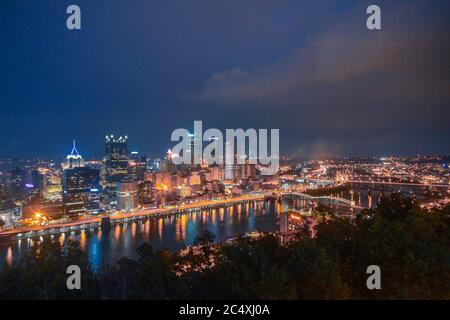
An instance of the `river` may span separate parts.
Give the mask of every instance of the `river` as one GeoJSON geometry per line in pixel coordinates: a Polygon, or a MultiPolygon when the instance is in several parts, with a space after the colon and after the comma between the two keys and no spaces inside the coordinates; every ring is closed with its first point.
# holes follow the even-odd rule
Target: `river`
{"type": "MultiPolygon", "coordinates": [[[[110,232],[106,233],[97,228],[84,231],[70,232],[55,236],[62,244],[71,239],[76,240],[80,242],[82,249],[86,251],[93,267],[97,268],[104,263],[113,263],[122,257],[137,258],[137,248],[144,243],[149,243],[156,249],[167,249],[175,251],[193,243],[196,237],[204,231],[208,230],[216,235],[216,241],[222,241],[254,231],[270,232],[279,230],[279,214],[291,209],[307,209],[310,204],[308,200],[299,200],[291,201],[285,200],[281,204],[276,202],[258,202],[243,204],[225,208],[205,210],[182,215],[124,223],[113,225],[110,232]]],[[[29,251],[35,241],[39,241],[43,238],[4,241],[0,245],[0,269],[6,264],[11,265],[29,251]]],[[[356,205],[364,207],[375,207],[381,196],[389,194],[393,189],[377,190],[373,189],[355,187],[333,195],[355,201],[356,205]]],[[[344,206],[333,206],[336,211],[348,213],[354,209],[344,206]]],[[[410,195],[416,190],[409,188],[399,189],[394,189],[410,195]]]]}
{"type": "MultiPolygon", "coordinates": [[[[187,214],[155,219],[150,219],[113,225],[110,232],[106,233],[97,228],[84,231],[70,232],[53,236],[62,243],[71,239],[79,241],[82,249],[86,251],[93,267],[97,268],[103,263],[113,263],[122,257],[137,258],[137,248],[144,243],[149,243],[156,249],[167,249],[175,251],[193,243],[196,237],[204,231],[208,230],[216,235],[216,241],[223,241],[256,230],[266,232],[279,230],[278,214],[288,209],[287,201],[283,205],[272,202],[255,202],[224,208],[205,210],[187,214]]],[[[36,238],[11,241],[0,243],[0,265],[11,264],[21,258],[32,246],[35,241],[39,241],[43,238],[36,238]]]]}

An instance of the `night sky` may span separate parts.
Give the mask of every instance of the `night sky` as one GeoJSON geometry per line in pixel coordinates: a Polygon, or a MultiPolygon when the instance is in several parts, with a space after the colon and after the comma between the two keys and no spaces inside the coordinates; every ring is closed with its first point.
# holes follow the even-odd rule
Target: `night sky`
{"type": "Polygon", "coordinates": [[[280,128],[280,153],[300,156],[347,155],[371,155],[450,154],[450,2],[434,0],[410,1],[376,1],[188,0],[94,0],[0,0],[0,156],[28,156],[61,157],[70,152],[72,139],[77,139],[79,152],[87,157],[102,157],[105,134],[128,134],[131,149],[154,156],[162,155],[171,145],[170,134],[176,128],[192,128],[194,120],[203,120],[204,128],[280,128]],[[66,27],[66,7],[71,4],[79,4],[82,14],[82,31],[69,31],[66,27]],[[371,31],[366,28],[366,7],[377,3],[382,9],[382,31],[371,31]]]}

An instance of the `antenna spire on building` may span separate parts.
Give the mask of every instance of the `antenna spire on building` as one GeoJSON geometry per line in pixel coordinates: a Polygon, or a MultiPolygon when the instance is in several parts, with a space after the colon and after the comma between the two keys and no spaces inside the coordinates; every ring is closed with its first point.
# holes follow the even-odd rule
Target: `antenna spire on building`
{"type": "Polygon", "coordinates": [[[79,153],[76,147],[76,143],[74,139],[73,141],[73,147],[71,153],[65,158],[67,159],[66,164],[66,168],[71,168],[80,167],[84,166],[84,161],[82,157],[79,153]]]}
{"type": "Polygon", "coordinates": [[[76,148],[76,142],[77,141],[73,140],[73,148],[71,152],[71,155],[74,156],[79,156],[79,153],[77,149],[76,148]]]}

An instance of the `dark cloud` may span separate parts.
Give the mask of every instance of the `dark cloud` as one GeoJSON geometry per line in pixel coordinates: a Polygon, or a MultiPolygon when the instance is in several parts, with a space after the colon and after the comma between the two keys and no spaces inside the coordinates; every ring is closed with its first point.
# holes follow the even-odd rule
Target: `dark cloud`
{"type": "MultiPolygon", "coordinates": [[[[201,89],[194,97],[200,101],[223,104],[238,105],[244,102],[249,102],[263,105],[281,103],[301,103],[305,93],[311,94],[311,90],[321,91],[320,96],[337,93],[331,88],[339,88],[354,81],[364,81],[366,85],[365,93],[370,94],[371,99],[379,100],[400,98],[408,100],[425,99],[438,100],[449,96],[450,77],[448,72],[450,64],[447,58],[450,51],[450,46],[447,40],[448,34],[439,30],[421,30],[414,33],[402,30],[396,31],[383,30],[377,34],[370,34],[367,30],[350,32],[349,28],[343,28],[339,31],[333,30],[309,42],[287,57],[275,63],[257,68],[253,73],[238,66],[229,70],[214,73],[205,83],[201,89]],[[322,89],[328,89],[325,93],[322,89]]],[[[359,92],[351,91],[342,92],[342,98],[350,99],[359,92]]]]}
{"type": "MultiPolygon", "coordinates": [[[[393,8],[381,31],[368,31],[358,19],[343,20],[328,26],[328,30],[311,39],[285,57],[275,62],[250,71],[240,66],[213,74],[193,96],[196,101],[225,108],[238,108],[244,115],[247,108],[278,114],[270,118],[273,125],[278,125],[300,138],[290,144],[294,150],[304,153],[323,153],[327,148],[330,153],[374,153],[378,150],[393,150],[394,144],[400,153],[407,152],[417,146],[416,142],[431,132],[444,136],[449,134],[450,68],[448,30],[436,21],[414,24],[415,20],[409,21],[395,21],[400,17],[404,19],[421,14],[422,7],[406,5],[393,8]],[[394,140],[402,140],[402,145],[394,140]]],[[[438,151],[449,152],[448,144],[444,143],[438,151]]]]}
{"type": "Polygon", "coordinates": [[[103,152],[103,136],[108,133],[129,134],[131,149],[159,156],[171,145],[170,133],[178,127],[191,128],[194,120],[204,120],[204,127],[229,128],[280,128],[281,152],[305,154],[376,154],[449,153],[449,66],[450,2],[442,0],[378,0],[382,13],[382,31],[370,31],[365,28],[366,12],[371,0],[309,1],[287,0],[205,0],[185,1],[109,0],[106,6],[102,1],[76,0],[82,11],[82,31],[70,33],[65,27],[65,4],[59,1],[42,3],[1,0],[0,5],[0,55],[0,155],[28,155],[63,156],[75,137],[85,156],[101,156],[103,152]]]}

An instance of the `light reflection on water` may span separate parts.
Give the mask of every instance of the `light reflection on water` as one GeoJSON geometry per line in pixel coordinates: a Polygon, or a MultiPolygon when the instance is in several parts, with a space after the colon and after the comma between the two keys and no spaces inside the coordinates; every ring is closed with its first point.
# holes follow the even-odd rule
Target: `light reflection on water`
{"type": "MultiPolygon", "coordinates": [[[[287,204],[281,207],[278,203],[258,203],[244,204],[227,208],[220,208],[150,220],[136,221],[113,225],[109,234],[98,229],[87,229],[82,231],[70,232],[54,236],[61,243],[65,243],[70,239],[79,241],[82,249],[86,251],[94,268],[98,267],[103,263],[113,263],[122,257],[127,256],[131,258],[137,258],[136,251],[141,244],[147,242],[157,249],[178,250],[193,243],[197,235],[201,234],[204,230],[208,230],[217,236],[216,240],[221,241],[256,230],[263,231],[275,231],[279,229],[278,215],[281,209],[287,209],[287,204]]],[[[0,243],[0,266],[6,263],[9,265],[16,261],[32,247],[33,243],[40,239],[28,239],[19,241],[0,243]]]]}
{"type": "MultiPolygon", "coordinates": [[[[113,263],[122,257],[137,258],[137,248],[145,242],[150,243],[154,248],[159,249],[179,250],[186,245],[191,245],[196,237],[205,230],[209,230],[217,236],[216,240],[221,241],[256,230],[263,231],[277,231],[279,227],[278,214],[291,208],[302,209],[307,208],[311,203],[307,200],[298,200],[275,202],[263,202],[249,203],[226,208],[219,208],[177,216],[168,217],[151,220],[137,221],[114,225],[109,233],[94,228],[53,236],[61,243],[65,243],[69,238],[80,242],[81,248],[86,251],[94,268],[98,267],[103,263],[113,263]]],[[[24,255],[38,239],[25,239],[21,240],[0,243],[0,268],[5,264],[10,265],[24,255]]],[[[367,189],[356,189],[352,192],[344,191],[333,195],[354,200],[356,204],[365,207],[375,207],[383,193],[378,191],[367,192],[367,189]]],[[[337,211],[345,210],[348,212],[350,208],[334,206],[337,211]]]]}

